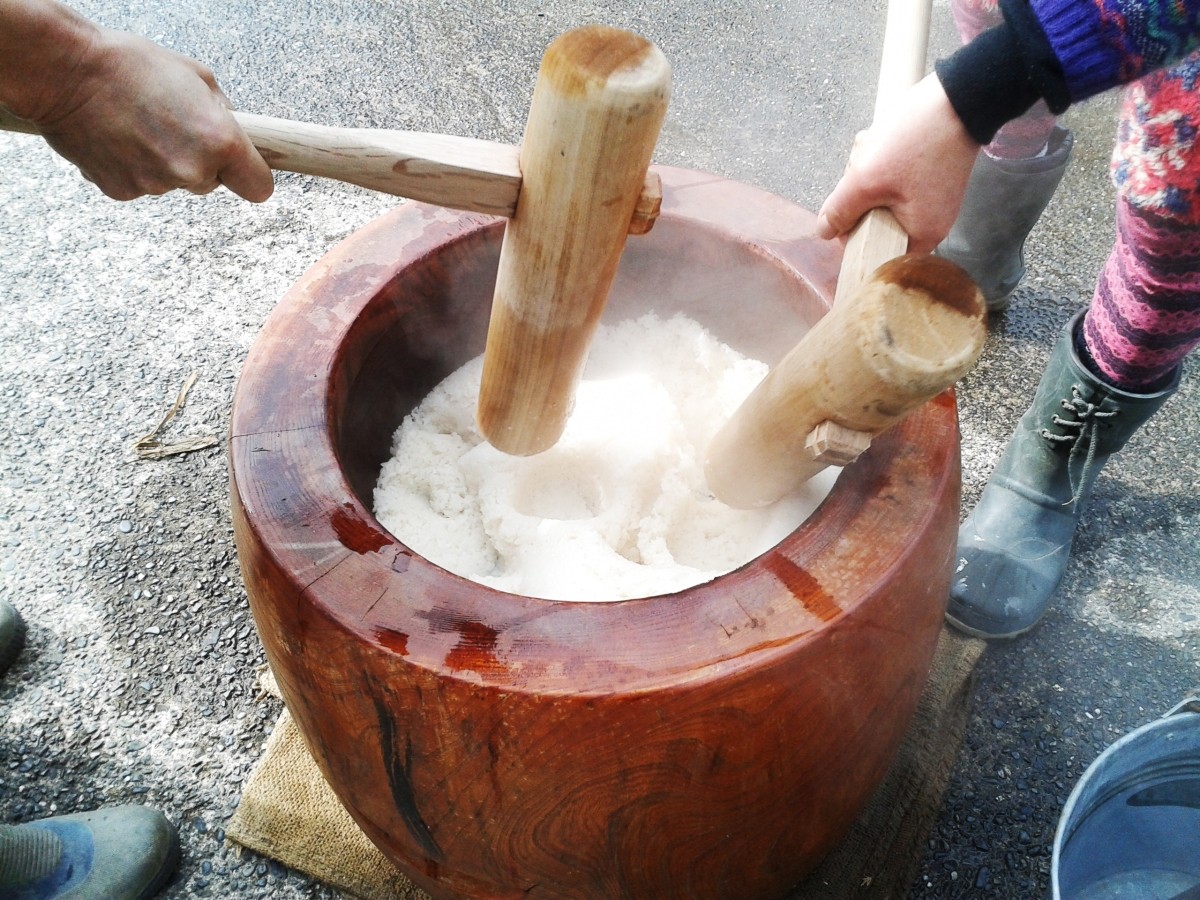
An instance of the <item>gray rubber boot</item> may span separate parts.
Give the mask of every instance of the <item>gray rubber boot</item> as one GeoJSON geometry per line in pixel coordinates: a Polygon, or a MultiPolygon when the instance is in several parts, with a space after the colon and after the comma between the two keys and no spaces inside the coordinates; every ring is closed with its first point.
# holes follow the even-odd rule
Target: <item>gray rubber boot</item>
{"type": "Polygon", "coordinates": [[[105,808],[88,813],[52,817],[17,826],[0,825],[0,896],[9,900],[150,900],[166,882],[177,864],[179,851],[176,830],[160,812],[146,807],[135,805],[105,808]]]}
{"type": "Polygon", "coordinates": [[[1081,312],[1062,330],[1029,410],[1023,415],[977,506],[959,529],[956,569],[946,619],[961,631],[980,638],[1010,638],[1029,630],[1041,619],[1066,570],[1076,525],[1086,508],[1095,480],[1103,466],[1178,388],[1182,366],[1176,370],[1168,388],[1141,396],[1104,384],[1084,366],[1077,353],[1072,335],[1084,316],[1081,312]]]}
{"type": "Polygon", "coordinates": [[[0,676],[9,669],[20,653],[24,645],[26,629],[23,621],[17,611],[6,601],[0,598],[0,676]]]}
{"type": "Polygon", "coordinates": [[[1056,125],[1049,139],[1045,156],[1013,160],[993,158],[981,150],[973,168],[961,210],[949,234],[934,252],[964,268],[978,284],[986,299],[989,311],[1000,311],[1008,306],[1011,294],[1025,274],[1023,250],[1025,241],[1052,197],[1065,172],[1073,144],[1072,132],[1056,125]]]}

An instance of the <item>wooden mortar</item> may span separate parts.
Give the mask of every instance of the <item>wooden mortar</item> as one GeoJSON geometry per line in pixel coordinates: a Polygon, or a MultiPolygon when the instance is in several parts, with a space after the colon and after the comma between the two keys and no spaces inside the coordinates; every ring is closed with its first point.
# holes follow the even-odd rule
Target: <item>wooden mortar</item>
{"type": "MultiPolygon", "coordinates": [[[[842,474],[820,509],[776,548],[724,577],[675,594],[606,604],[562,603],[502,593],[450,574],[404,546],[372,517],[370,495],[398,423],[440,379],[483,350],[503,224],[496,218],[409,203],[353,234],[313,267],[277,306],[249,355],[235,398],[229,446],[233,516],[240,561],[259,633],[283,696],[326,779],[364,831],[396,865],[435,897],[767,898],[784,896],[845,833],[890,766],[922,690],[943,617],[958,525],[959,449],[954,396],[947,391],[883,435],[842,474]]],[[[707,174],[663,168],[663,213],[653,233],[628,243],[605,316],[687,313],[742,352],[776,363],[828,309],[838,267],[837,247],[813,238],[814,216],[778,197],[707,174]]]]}

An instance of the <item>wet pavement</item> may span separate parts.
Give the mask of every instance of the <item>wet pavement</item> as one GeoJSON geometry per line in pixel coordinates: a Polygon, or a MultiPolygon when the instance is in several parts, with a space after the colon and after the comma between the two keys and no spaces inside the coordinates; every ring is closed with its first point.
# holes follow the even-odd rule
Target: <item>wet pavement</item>
{"type": "MultiPolygon", "coordinates": [[[[222,447],[150,462],[136,460],[130,447],[157,424],[192,371],[198,380],[163,440],[225,435],[235,378],[261,323],[291,283],[337,241],[395,204],[394,198],[297,176],[279,176],[275,198],[256,208],[223,193],[114,203],[104,198],[33,137],[0,135],[0,408],[7,437],[0,452],[0,591],[30,622],[29,648],[0,686],[0,821],[18,821],[110,803],[146,802],[164,809],[182,828],[184,859],[165,897],[329,897],[334,892],[224,841],[223,829],[280,707],[254,685],[262,657],[236,567],[222,447]]],[[[814,209],[837,179],[855,131],[866,124],[872,106],[884,3],[856,0],[756,3],[337,0],[333,2],[133,3],[100,0],[77,7],[106,24],[132,30],[211,64],[236,107],[324,124],[406,128],[518,142],[542,49],[561,31],[590,21],[630,28],[657,41],[674,65],[675,90],[656,160],[749,182],[814,209]]],[[[1200,470],[1196,458],[1200,375],[1193,359],[1179,393],[1108,466],[1099,481],[1063,587],[1043,625],[1025,638],[991,646],[981,662],[968,732],[911,896],[1033,898],[1046,890],[1054,826],[1072,785],[1105,745],[1163,713],[1200,680],[1200,470]]],[[[1034,389],[1058,328],[1087,302],[1112,240],[1113,192],[1106,173],[1117,106],[1110,96],[1071,111],[1065,122],[1076,132],[1076,154],[1067,177],[1028,246],[1029,274],[1010,310],[994,320],[984,358],[960,387],[965,510],[974,501],[1034,389]]],[[[942,53],[955,44],[947,4],[936,3],[933,48],[942,53]]]]}

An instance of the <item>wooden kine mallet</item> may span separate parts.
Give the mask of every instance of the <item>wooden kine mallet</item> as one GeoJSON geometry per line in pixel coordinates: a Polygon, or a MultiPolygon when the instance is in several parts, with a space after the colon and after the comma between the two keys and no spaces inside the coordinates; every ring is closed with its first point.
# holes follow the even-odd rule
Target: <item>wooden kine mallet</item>
{"type": "Polygon", "coordinates": [[[619,261],[667,107],[671,85],[671,68],[658,47],[633,33],[600,26],[590,26],[566,33],[551,44],[543,57],[521,149],[522,186],[516,212],[506,225],[488,333],[477,416],[480,432],[494,447],[514,455],[530,455],[548,449],[559,439],[571,411],[581,372],[619,261]]]}
{"type": "Polygon", "coordinates": [[[713,439],[707,451],[705,473],[709,488],[717,498],[734,507],[751,508],[768,504],[791,492],[829,465],[846,465],[867,449],[872,439],[961,378],[974,364],[986,338],[985,305],[977,287],[957,265],[931,255],[906,255],[883,264],[857,292],[837,303],[763,380],[713,439]]]}
{"type": "MultiPolygon", "coordinates": [[[[847,465],[866,449],[874,437],[947,388],[969,371],[981,353],[986,334],[986,307],[980,291],[963,270],[948,261],[926,255],[897,256],[907,249],[907,235],[889,211],[878,209],[865,215],[847,242],[833,307],[762,381],[713,439],[706,453],[705,475],[715,497],[737,508],[764,506],[791,492],[829,465],[847,465]]],[[[901,91],[923,75],[929,19],[930,0],[890,0],[875,114],[877,118],[901,91]]]]}
{"type": "MultiPolygon", "coordinates": [[[[333,179],[384,193],[446,207],[507,217],[514,216],[522,187],[519,146],[458,136],[387,129],[354,128],[320,125],[234,110],[232,115],[272,170],[333,179]]],[[[649,171],[641,190],[629,230],[632,235],[649,232],[657,216],[661,202],[661,179],[649,171]]],[[[0,130],[38,135],[37,126],[13,115],[0,105],[0,130]]]]}
{"type": "MultiPolygon", "coordinates": [[[[555,40],[544,54],[521,147],[447,135],[321,126],[241,112],[233,115],[272,169],[326,177],[437,205],[510,217],[503,240],[477,417],[482,434],[497,448],[515,455],[531,455],[554,445],[565,426],[587,351],[606,301],[627,234],[644,234],[653,226],[661,203],[661,181],[648,169],[671,91],[671,69],[657,46],[630,32],[598,25],[572,30],[555,40]]],[[[0,108],[0,129],[36,133],[37,128],[0,108]]]]}

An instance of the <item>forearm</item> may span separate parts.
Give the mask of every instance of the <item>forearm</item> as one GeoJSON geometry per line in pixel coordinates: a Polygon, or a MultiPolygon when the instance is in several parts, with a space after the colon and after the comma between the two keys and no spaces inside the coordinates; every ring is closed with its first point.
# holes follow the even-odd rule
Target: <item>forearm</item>
{"type": "Polygon", "coordinates": [[[222,184],[247,199],[266,200],[273,188],[270,170],[233,118],[211,70],[195,61],[132,34],[98,26],[53,0],[0,0],[0,104],[18,117],[31,121],[48,143],[110,197],[124,200],[181,188],[204,194],[222,184]]]}
{"type": "Polygon", "coordinates": [[[37,121],[62,113],[56,107],[64,85],[76,80],[78,71],[97,39],[99,28],[68,8],[51,0],[0,0],[0,103],[21,118],[37,121]]]}

